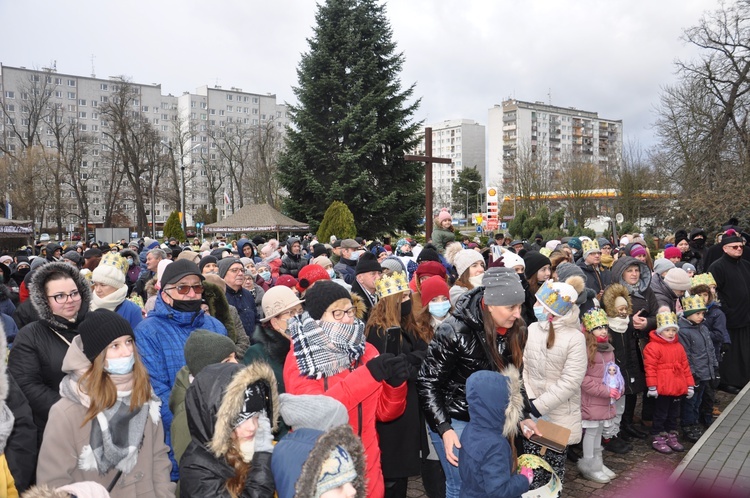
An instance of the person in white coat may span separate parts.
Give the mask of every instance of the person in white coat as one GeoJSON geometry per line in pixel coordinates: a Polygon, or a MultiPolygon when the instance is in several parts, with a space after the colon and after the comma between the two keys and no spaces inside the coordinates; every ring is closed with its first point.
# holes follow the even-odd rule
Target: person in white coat
{"type": "MultiPolygon", "coordinates": [[[[571,429],[568,445],[580,442],[582,437],[581,416],[581,385],[587,369],[587,353],[585,339],[579,320],[579,310],[575,304],[578,294],[571,284],[547,280],[536,293],[535,315],[545,318],[529,326],[523,358],[523,380],[531,406],[532,415],[571,429]]],[[[567,449],[561,453],[547,451],[543,457],[563,481],[567,449]]],[[[541,447],[528,440],[524,440],[524,453],[540,455],[541,447]]],[[[533,482],[531,490],[543,484],[533,482]]]]}

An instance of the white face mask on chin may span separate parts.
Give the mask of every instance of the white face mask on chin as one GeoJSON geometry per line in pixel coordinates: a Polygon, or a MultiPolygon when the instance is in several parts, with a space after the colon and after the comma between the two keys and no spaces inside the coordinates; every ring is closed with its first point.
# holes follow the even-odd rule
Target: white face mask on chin
{"type": "Polygon", "coordinates": [[[251,440],[247,441],[243,441],[240,445],[239,450],[242,458],[245,463],[248,463],[252,461],[254,454],[255,440],[251,440]]]}
{"type": "Polygon", "coordinates": [[[469,278],[469,282],[471,283],[474,288],[482,286],[483,273],[469,278]]]}

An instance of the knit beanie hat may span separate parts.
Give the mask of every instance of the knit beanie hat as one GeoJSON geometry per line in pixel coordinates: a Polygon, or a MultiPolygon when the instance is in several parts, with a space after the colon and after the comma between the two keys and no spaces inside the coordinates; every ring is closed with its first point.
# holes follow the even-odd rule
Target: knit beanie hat
{"type": "Polygon", "coordinates": [[[94,311],[88,312],[85,316],[84,320],[78,326],[77,330],[81,338],[84,354],[92,363],[98,355],[108,347],[110,343],[119,337],[127,335],[135,338],[132,328],[128,321],[115,312],[101,308],[94,311]]]}
{"type": "Polygon", "coordinates": [[[454,257],[453,263],[456,268],[458,276],[461,277],[475,262],[484,261],[482,256],[478,251],[471,249],[461,249],[454,257]]]}
{"type": "Polygon", "coordinates": [[[324,244],[318,243],[313,246],[313,257],[324,256],[328,255],[327,254],[327,250],[324,244]]]}
{"type": "Polygon", "coordinates": [[[229,337],[204,329],[195,329],[189,336],[186,341],[184,347],[184,355],[188,369],[191,375],[196,376],[202,369],[208,365],[221,362],[235,352],[235,344],[229,337]]]}
{"type": "Polygon", "coordinates": [[[447,208],[442,208],[437,218],[439,222],[441,222],[445,220],[451,220],[451,216],[447,208]]]}
{"type": "Polygon", "coordinates": [[[556,267],[557,279],[561,282],[566,282],[570,277],[577,276],[581,277],[585,279],[584,271],[578,266],[571,263],[565,262],[560,264],[556,267]]]}
{"type": "Polygon", "coordinates": [[[296,288],[297,284],[299,283],[297,279],[292,276],[288,274],[278,276],[275,283],[276,286],[285,286],[289,288],[296,288]]]}
{"type": "Polygon", "coordinates": [[[505,267],[512,268],[516,266],[522,266],[525,271],[526,266],[526,262],[522,257],[517,254],[510,251],[505,251],[502,256],[502,261],[505,267]]]}
{"type": "Polygon", "coordinates": [[[679,242],[684,241],[682,240],[688,241],[688,235],[687,231],[683,229],[680,229],[675,232],[675,246],[679,244],[679,242]]]}
{"type": "Polygon", "coordinates": [[[390,256],[381,261],[381,266],[384,270],[387,269],[393,272],[401,272],[406,273],[406,269],[404,265],[398,257],[394,256],[390,256]]]}
{"type": "Polygon", "coordinates": [[[677,258],[681,258],[682,256],[682,252],[676,247],[669,247],[664,250],[664,258],[666,259],[677,258]]]}
{"type": "Polygon", "coordinates": [[[561,241],[559,240],[550,240],[545,244],[545,248],[549,249],[550,251],[554,251],[561,243],[561,241]]]}
{"type": "Polygon", "coordinates": [[[329,454],[327,459],[323,462],[314,495],[317,498],[329,491],[337,488],[353,481],[357,478],[357,473],[355,468],[354,461],[350,454],[341,446],[336,446],[329,454]]]}
{"type": "Polygon", "coordinates": [[[601,237],[596,239],[599,245],[600,249],[606,246],[612,247],[612,245],[610,241],[603,237],[601,237]]]}
{"type": "MultiPolygon", "coordinates": [[[[63,259],[65,259],[71,261],[77,265],[79,265],[81,262],[82,257],[81,256],[77,251],[73,250],[69,251],[68,251],[63,254],[63,259]]],[[[11,263],[12,262],[12,258],[10,258],[11,263]]]]}
{"type": "Polygon", "coordinates": [[[269,388],[267,383],[263,380],[259,380],[245,387],[244,394],[244,399],[239,411],[232,424],[232,428],[235,429],[243,423],[258,414],[263,413],[265,414],[267,410],[267,402],[269,399],[269,388]]]}
{"type": "Polygon", "coordinates": [[[427,306],[432,299],[438,296],[444,296],[447,300],[449,297],[449,288],[445,280],[445,277],[436,276],[432,276],[421,283],[421,300],[423,306],[427,306]]]}
{"type": "Polygon", "coordinates": [[[534,275],[542,268],[547,265],[551,265],[549,258],[536,251],[529,251],[524,254],[523,258],[526,264],[525,275],[527,279],[531,278],[534,275]]]}
{"type": "Polygon", "coordinates": [[[128,270],[129,266],[126,259],[122,257],[119,253],[113,253],[111,252],[104,255],[99,264],[92,272],[92,282],[104,284],[118,289],[125,285],[125,276],[128,270]]]}
{"type": "Polygon", "coordinates": [[[351,300],[351,294],[342,286],[330,280],[323,280],[318,283],[306,293],[305,300],[305,306],[306,310],[314,320],[319,320],[331,304],[340,299],[347,299],[351,300]]]}
{"type": "Polygon", "coordinates": [[[548,279],[539,289],[536,294],[537,301],[550,313],[558,317],[566,315],[572,308],[578,298],[578,294],[575,289],[571,285],[561,282],[552,282],[548,279]]]}
{"type": "Polygon", "coordinates": [[[646,250],[642,245],[638,244],[635,244],[631,247],[630,252],[630,256],[634,257],[642,255],[646,255],[646,250]]]}
{"type": "Polygon", "coordinates": [[[303,292],[314,283],[321,280],[330,280],[330,277],[327,271],[321,266],[317,264],[308,264],[298,271],[298,282],[296,287],[299,292],[303,292]]]}
{"type": "Polygon", "coordinates": [[[220,277],[224,278],[232,265],[237,264],[241,266],[243,265],[239,259],[231,258],[224,258],[217,262],[220,277]]]}
{"type": "Polygon", "coordinates": [[[439,276],[444,279],[446,278],[447,274],[445,267],[440,263],[433,261],[426,261],[417,265],[416,274],[418,279],[423,276],[439,276]]]}
{"type": "Polygon", "coordinates": [[[375,255],[368,251],[367,251],[362,254],[357,262],[355,269],[355,274],[358,275],[362,273],[370,272],[375,271],[382,272],[382,268],[380,264],[379,264],[375,255]]]}
{"type": "Polygon", "coordinates": [[[573,237],[569,239],[567,243],[570,248],[575,249],[580,252],[582,249],[582,243],[579,237],[573,237]]]}
{"type": "Polygon", "coordinates": [[[690,289],[691,285],[690,277],[688,275],[686,271],[680,268],[672,268],[665,274],[664,281],[670,289],[685,291],[690,289]]]}
{"type": "Polygon", "coordinates": [[[654,261],[654,272],[660,275],[666,272],[675,267],[674,263],[665,258],[659,258],[654,261]]]}
{"type": "Polygon", "coordinates": [[[678,262],[676,266],[677,267],[682,269],[686,272],[690,272],[691,271],[695,274],[696,270],[695,266],[690,263],[686,262],[678,262]]]}
{"type": "Polygon", "coordinates": [[[738,232],[733,229],[729,229],[723,235],[720,243],[722,247],[725,245],[733,243],[740,243],[745,244],[745,240],[743,238],[738,232]]]}
{"type": "Polygon", "coordinates": [[[491,267],[483,274],[482,285],[484,288],[484,304],[490,306],[509,306],[523,303],[525,298],[525,293],[520,281],[518,274],[511,268],[503,267],[491,267]]]}
{"type": "Polygon", "coordinates": [[[333,266],[332,261],[326,256],[320,256],[313,258],[311,261],[312,264],[319,265],[324,268],[328,266],[333,266]]]}
{"type": "Polygon", "coordinates": [[[439,262],[441,261],[438,253],[434,248],[427,247],[421,250],[416,260],[418,264],[419,264],[425,261],[432,261],[439,262]]]}

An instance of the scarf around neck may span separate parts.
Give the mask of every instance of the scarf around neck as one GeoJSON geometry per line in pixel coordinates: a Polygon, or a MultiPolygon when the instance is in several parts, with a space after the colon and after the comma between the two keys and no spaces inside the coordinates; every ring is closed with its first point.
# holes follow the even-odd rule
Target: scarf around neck
{"type": "Polygon", "coordinates": [[[92,292],[92,296],[90,308],[91,311],[102,308],[111,311],[115,311],[118,306],[124,301],[127,295],[128,286],[124,285],[111,294],[102,298],[97,296],[96,292],[92,292]]]}
{"type": "Polygon", "coordinates": [[[335,375],[346,369],[352,369],[355,362],[364,354],[365,348],[364,323],[358,319],[352,324],[318,321],[311,318],[308,312],[290,320],[288,327],[290,331],[294,350],[294,355],[301,374],[309,378],[318,379],[335,375]]]}

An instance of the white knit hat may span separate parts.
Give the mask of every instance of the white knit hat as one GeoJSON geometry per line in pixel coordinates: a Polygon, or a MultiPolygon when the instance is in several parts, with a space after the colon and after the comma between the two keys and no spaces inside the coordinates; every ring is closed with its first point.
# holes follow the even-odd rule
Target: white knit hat
{"type": "Polygon", "coordinates": [[[97,267],[92,271],[92,282],[104,284],[118,289],[125,285],[125,274],[122,269],[128,269],[128,265],[125,259],[117,253],[110,252],[104,256],[97,267]]]}
{"type": "Polygon", "coordinates": [[[504,266],[512,269],[516,266],[522,266],[525,270],[526,264],[523,258],[517,254],[509,251],[505,251],[502,256],[502,261],[504,266]]]}
{"type": "Polygon", "coordinates": [[[479,261],[484,261],[483,257],[478,251],[471,249],[463,249],[458,252],[454,258],[454,265],[456,268],[459,279],[467,269],[475,263],[479,261]]]}

